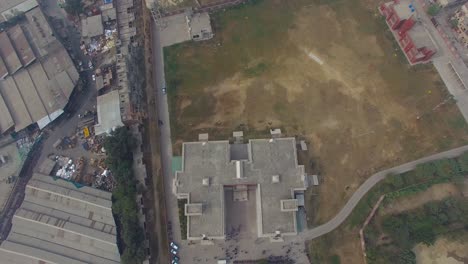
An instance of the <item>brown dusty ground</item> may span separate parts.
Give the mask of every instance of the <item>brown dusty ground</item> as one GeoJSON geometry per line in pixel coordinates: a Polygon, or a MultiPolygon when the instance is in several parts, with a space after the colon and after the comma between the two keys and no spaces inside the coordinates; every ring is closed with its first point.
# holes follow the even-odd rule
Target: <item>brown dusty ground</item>
{"type": "Polygon", "coordinates": [[[359,236],[357,235],[357,231],[340,228],[331,233],[313,240],[309,242],[308,246],[311,258],[310,257],[311,263],[339,263],[333,260],[334,257],[338,256],[340,260],[340,263],[364,263],[364,259],[362,254],[359,236]]]}
{"type": "Polygon", "coordinates": [[[195,140],[198,132],[209,132],[211,140],[226,138],[236,129],[243,129],[248,137],[268,137],[268,127],[280,127],[287,136],[301,135],[310,143],[309,161],[305,163],[307,172],[320,174],[323,180],[319,192],[317,210],[308,210],[310,221],[316,223],[326,221],[336,214],[356,188],[373,172],[429,154],[464,144],[468,141],[467,127],[455,104],[447,104],[433,111],[434,107],[447,98],[446,89],[430,64],[409,69],[398,52],[394,53],[393,40],[387,36],[385,24],[376,13],[363,7],[359,0],[339,1],[332,5],[318,5],[317,1],[297,0],[286,1],[270,0],[213,15],[216,37],[208,42],[183,44],[166,50],[166,71],[168,78],[168,90],[171,101],[174,142],[195,140]]]}
{"type": "Polygon", "coordinates": [[[438,184],[431,187],[425,191],[409,196],[402,197],[391,202],[390,204],[383,208],[380,208],[379,213],[381,215],[391,214],[395,214],[410,210],[415,209],[431,201],[439,201],[444,199],[448,197],[457,197],[461,195],[459,188],[452,183],[446,183],[442,184],[438,184]]]}

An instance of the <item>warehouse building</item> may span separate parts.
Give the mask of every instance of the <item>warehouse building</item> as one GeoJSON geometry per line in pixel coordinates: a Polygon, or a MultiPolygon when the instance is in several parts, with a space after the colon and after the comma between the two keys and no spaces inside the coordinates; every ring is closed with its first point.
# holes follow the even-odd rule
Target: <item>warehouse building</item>
{"type": "Polygon", "coordinates": [[[0,116],[0,134],[5,134],[12,131],[19,131],[35,123],[41,129],[61,115],[79,79],[79,75],[71,59],[63,45],[55,38],[53,32],[39,7],[35,7],[25,13],[25,18],[15,25],[0,33],[0,108],[3,112],[0,116]]]}
{"type": "Polygon", "coordinates": [[[24,13],[38,6],[38,2],[35,0],[1,0],[0,3],[0,24],[10,19],[15,17],[20,13],[24,13]]]}
{"type": "Polygon", "coordinates": [[[175,174],[175,191],[178,199],[186,199],[184,211],[187,218],[187,239],[195,240],[225,239],[230,231],[242,222],[235,222],[239,216],[248,218],[242,224],[259,237],[268,237],[274,240],[289,235],[296,235],[298,231],[296,220],[298,208],[298,202],[296,195],[303,193],[307,187],[304,166],[297,164],[296,142],[295,138],[254,139],[245,144],[241,143],[231,144],[227,141],[209,141],[205,138],[198,142],[191,142],[183,143],[182,152],[182,169],[175,174]]]}
{"type": "Polygon", "coordinates": [[[54,178],[36,173],[26,186],[24,201],[13,217],[11,230],[7,238],[0,246],[0,264],[25,263],[54,263],[81,264],[88,263],[111,264],[120,263],[120,257],[116,242],[116,226],[113,218],[111,206],[111,193],[87,187],[76,186],[72,183],[64,180],[54,178]]]}

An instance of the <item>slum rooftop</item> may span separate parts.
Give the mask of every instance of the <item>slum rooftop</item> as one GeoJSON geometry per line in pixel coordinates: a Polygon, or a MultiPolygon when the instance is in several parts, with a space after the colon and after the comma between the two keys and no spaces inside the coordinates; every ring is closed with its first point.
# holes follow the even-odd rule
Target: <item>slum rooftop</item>
{"type": "Polygon", "coordinates": [[[123,126],[120,109],[120,100],[119,91],[115,90],[105,94],[97,97],[97,108],[98,124],[95,125],[95,134],[100,135],[105,133],[109,133],[112,129],[123,126]]]}
{"type": "Polygon", "coordinates": [[[44,263],[86,263],[113,264],[120,263],[120,257],[116,242],[116,228],[111,209],[111,193],[87,187],[78,187],[70,182],[35,173],[26,187],[24,201],[13,217],[11,230],[7,238],[0,246],[0,263],[31,263],[35,262],[44,263]]]}
{"type": "Polygon", "coordinates": [[[79,79],[79,75],[71,59],[63,45],[54,37],[53,32],[39,7],[36,7],[26,12],[24,20],[0,33],[0,108],[3,112],[0,116],[0,134],[13,130],[20,131],[31,124],[36,123],[42,128],[62,114],[70,96],[79,79]]]}
{"type": "Polygon", "coordinates": [[[182,170],[177,172],[175,181],[177,197],[189,199],[186,211],[188,216],[187,229],[189,239],[199,239],[204,235],[210,238],[224,239],[225,235],[225,215],[224,188],[228,186],[245,185],[256,186],[257,227],[258,235],[262,237],[273,237],[278,231],[286,235],[297,234],[296,219],[294,208],[287,208],[288,202],[294,198],[294,190],[301,191],[305,190],[304,180],[305,176],[304,167],[297,164],[296,143],[295,138],[277,138],[273,139],[251,139],[248,144],[231,144],[227,141],[212,141],[190,142],[183,143],[183,153],[182,170]]]}

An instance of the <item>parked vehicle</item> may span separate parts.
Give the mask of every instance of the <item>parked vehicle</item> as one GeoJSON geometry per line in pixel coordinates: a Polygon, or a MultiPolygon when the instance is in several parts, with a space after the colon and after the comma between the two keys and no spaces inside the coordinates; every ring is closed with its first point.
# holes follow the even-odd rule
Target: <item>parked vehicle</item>
{"type": "Polygon", "coordinates": [[[179,247],[176,243],[172,242],[170,244],[171,248],[173,248],[175,250],[179,250],[179,247]]]}

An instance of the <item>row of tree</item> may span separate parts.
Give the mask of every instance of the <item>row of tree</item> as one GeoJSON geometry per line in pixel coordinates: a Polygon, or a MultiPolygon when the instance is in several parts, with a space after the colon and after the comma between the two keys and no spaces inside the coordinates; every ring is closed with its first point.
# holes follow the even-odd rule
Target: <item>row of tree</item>
{"type": "Polygon", "coordinates": [[[105,138],[104,145],[107,154],[106,163],[112,172],[117,184],[113,192],[113,203],[112,208],[116,221],[120,224],[119,236],[119,243],[122,254],[122,263],[135,264],[139,264],[145,259],[144,238],[144,232],[139,223],[138,218],[138,209],[136,200],[137,190],[137,181],[135,180],[132,168],[133,159],[132,150],[135,146],[135,141],[127,128],[123,127],[112,132],[112,135],[105,138]]]}

